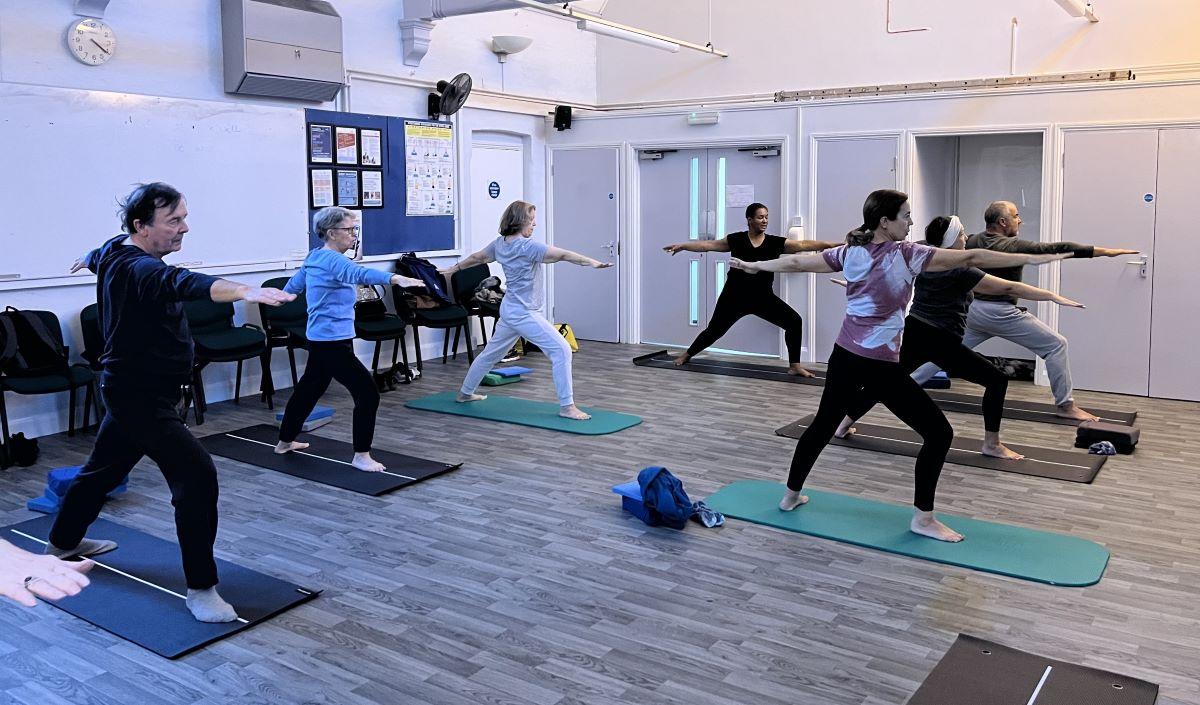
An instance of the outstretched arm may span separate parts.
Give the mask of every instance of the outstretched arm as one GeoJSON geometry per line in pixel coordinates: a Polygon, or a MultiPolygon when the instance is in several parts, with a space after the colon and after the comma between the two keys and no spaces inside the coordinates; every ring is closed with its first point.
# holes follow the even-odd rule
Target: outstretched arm
{"type": "Polygon", "coordinates": [[[61,560],[52,556],[31,553],[17,547],[4,540],[0,540],[0,595],[28,607],[36,606],[36,597],[53,600],[77,594],[90,583],[84,574],[95,565],[93,561],[71,562],[61,560]]]}
{"type": "Polygon", "coordinates": [[[589,266],[595,268],[605,268],[613,266],[611,262],[601,262],[581,254],[568,250],[551,246],[547,250],[546,254],[543,258],[543,263],[548,264],[563,261],[583,266],[589,266]]]}
{"type": "Polygon", "coordinates": [[[1106,248],[1097,246],[1093,248],[1093,257],[1111,257],[1134,254],[1139,254],[1138,250],[1118,248],[1106,248]]]}
{"type": "Polygon", "coordinates": [[[476,265],[489,263],[495,260],[491,253],[490,248],[484,248],[464,258],[450,267],[439,269],[438,272],[445,276],[449,276],[456,272],[476,265]]]}
{"type": "Polygon", "coordinates": [[[1000,295],[1006,295],[1033,301],[1050,301],[1063,306],[1087,308],[1082,304],[1045,289],[1019,282],[1010,281],[991,275],[985,275],[983,279],[974,287],[973,291],[981,294],[1000,295]]]}
{"type": "Polygon", "coordinates": [[[833,248],[845,244],[841,242],[830,242],[811,240],[797,240],[789,239],[785,241],[784,254],[794,254],[806,252],[815,252],[833,248]]]}
{"type": "Polygon", "coordinates": [[[826,262],[823,256],[810,254],[795,254],[793,255],[785,255],[777,259],[758,262],[747,262],[734,258],[730,258],[730,266],[735,269],[739,269],[752,273],[763,271],[768,272],[798,272],[827,273],[835,270],[826,262]]]}
{"type": "Polygon", "coordinates": [[[720,252],[729,252],[730,249],[727,238],[721,238],[713,240],[691,240],[684,242],[664,246],[663,250],[673,255],[680,251],[699,252],[713,251],[720,252]]]}
{"type": "Polygon", "coordinates": [[[1073,253],[1013,254],[984,249],[957,250],[937,248],[931,258],[926,270],[931,272],[942,271],[964,267],[975,267],[983,269],[994,269],[1027,265],[1039,265],[1071,257],[1073,253]]]}
{"type": "Polygon", "coordinates": [[[252,303],[259,303],[274,306],[278,306],[295,299],[295,295],[273,288],[261,288],[221,279],[217,279],[212,285],[210,291],[210,297],[213,302],[222,303],[230,303],[242,300],[252,303]]]}

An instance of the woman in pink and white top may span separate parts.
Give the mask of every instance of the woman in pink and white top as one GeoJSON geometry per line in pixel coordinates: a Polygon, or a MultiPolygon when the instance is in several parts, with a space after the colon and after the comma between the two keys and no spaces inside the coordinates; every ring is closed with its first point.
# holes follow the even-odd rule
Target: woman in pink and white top
{"type": "Polygon", "coordinates": [[[906,309],[918,274],[971,266],[987,268],[1048,263],[1071,255],[1018,255],[979,249],[963,250],[939,249],[905,240],[912,224],[907,194],[892,189],[871,192],[863,206],[864,224],[847,235],[846,244],[817,255],[792,255],[765,262],[731,261],[731,266],[749,271],[800,272],[843,272],[847,281],[847,312],[827,366],[825,387],[816,416],[798,442],[780,509],[788,512],[809,501],[800,491],[814,463],[834,434],[852,399],[862,391],[873,395],[924,439],[917,459],[914,498],[915,513],[909,528],[915,533],[943,541],[960,542],[964,536],[938,521],[933,513],[937,482],[954,434],[942,411],[898,363],[906,309]]]}

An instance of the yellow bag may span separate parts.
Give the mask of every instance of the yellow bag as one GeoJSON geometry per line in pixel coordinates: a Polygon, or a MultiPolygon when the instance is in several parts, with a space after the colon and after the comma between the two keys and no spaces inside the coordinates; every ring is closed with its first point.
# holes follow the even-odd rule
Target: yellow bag
{"type": "Polygon", "coordinates": [[[559,332],[565,339],[573,352],[577,352],[579,348],[577,340],[569,324],[564,323],[562,324],[557,324],[556,327],[559,332]]]}

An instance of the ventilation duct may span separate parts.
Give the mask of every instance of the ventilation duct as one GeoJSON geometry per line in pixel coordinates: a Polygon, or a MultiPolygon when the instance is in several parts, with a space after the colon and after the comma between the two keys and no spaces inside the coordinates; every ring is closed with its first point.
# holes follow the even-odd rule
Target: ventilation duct
{"type": "Polygon", "coordinates": [[[342,20],[332,5],[323,0],[221,0],[225,87],[226,92],[232,93],[325,102],[333,100],[344,85],[344,70],[342,50],[342,20]]]}

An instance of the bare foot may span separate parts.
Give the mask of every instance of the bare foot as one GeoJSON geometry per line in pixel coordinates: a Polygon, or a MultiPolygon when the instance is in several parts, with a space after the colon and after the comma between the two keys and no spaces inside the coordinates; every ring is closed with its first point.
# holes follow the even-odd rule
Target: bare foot
{"type": "Polygon", "coordinates": [[[559,415],[565,418],[576,420],[587,420],[592,418],[590,414],[585,413],[573,404],[560,407],[560,411],[559,415]]]}
{"type": "Polygon", "coordinates": [[[1001,443],[993,445],[985,443],[981,449],[981,453],[985,456],[1009,460],[1022,460],[1026,457],[1008,448],[1001,443]]]}
{"type": "Polygon", "coordinates": [[[310,446],[308,445],[310,444],[296,441],[289,442],[279,441],[273,452],[277,454],[285,454],[285,453],[297,450],[302,450],[310,446]]]}
{"type": "Polygon", "coordinates": [[[674,366],[681,366],[687,363],[691,359],[691,355],[685,352],[675,357],[674,362],[674,366]]]}
{"type": "Polygon", "coordinates": [[[835,437],[841,439],[853,434],[857,432],[856,428],[852,425],[855,420],[848,416],[846,416],[835,431],[835,437]]]}
{"type": "Polygon", "coordinates": [[[1069,402],[1057,406],[1056,415],[1060,417],[1082,421],[1099,421],[1098,417],[1080,408],[1073,402],[1069,402]]]}
{"type": "Polygon", "coordinates": [[[809,497],[804,495],[799,491],[792,491],[789,488],[780,502],[779,507],[781,511],[791,511],[809,501],[809,497]]]}
{"type": "Polygon", "coordinates": [[[788,374],[792,376],[797,376],[809,378],[816,377],[813,373],[805,368],[799,363],[794,363],[789,366],[788,370],[788,374]]]}
{"type": "Polygon", "coordinates": [[[487,399],[487,395],[475,394],[476,393],[469,394],[465,394],[460,391],[455,400],[460,403],[480,401],[487,399]]]}
{"type": "Polygon", "coordinates": [[[917,509],[910,524],[910,529],[913,533],[939,540],[949,542],[961,542],[965,537],[939,521],[934,515],[932,511],[926,512],[917,509]]]}
{"type": "Polygon", "coordinates": [[[381,472],[385,470],[385,466],[372,458],[369,453],[355,453],[351,463],[354,468],[366,472],[381,472]]]}

